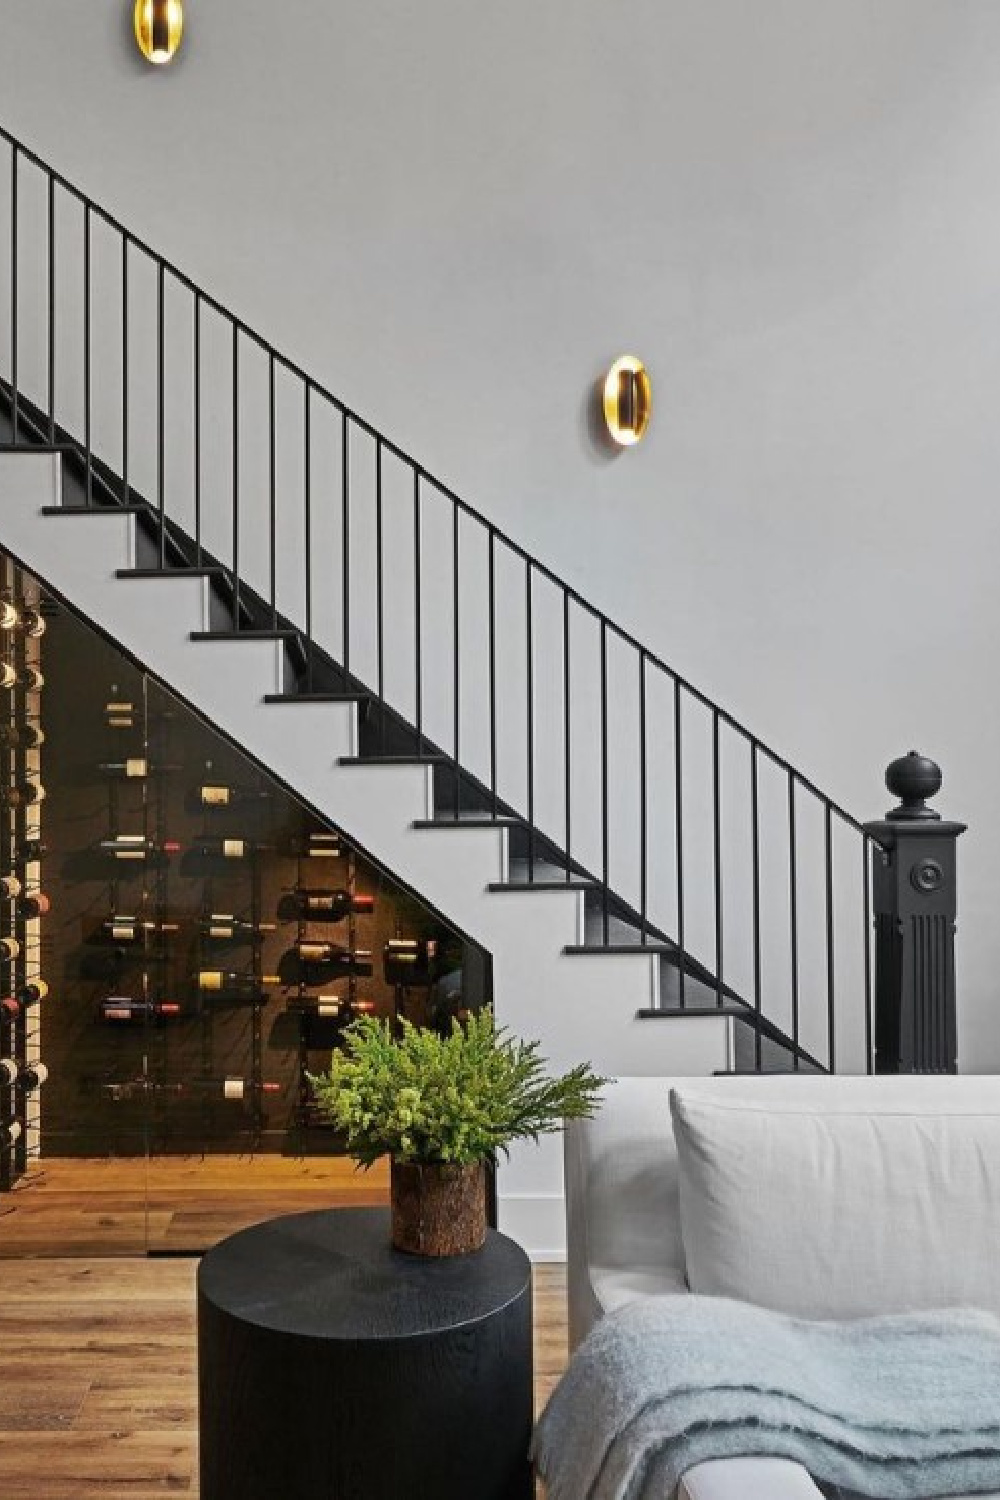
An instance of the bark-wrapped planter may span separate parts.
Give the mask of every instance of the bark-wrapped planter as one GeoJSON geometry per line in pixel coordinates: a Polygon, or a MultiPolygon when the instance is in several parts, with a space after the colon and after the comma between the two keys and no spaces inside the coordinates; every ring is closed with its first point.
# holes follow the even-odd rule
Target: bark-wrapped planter
{"type": "Polygon", "coordinates": [[[391,1169],[392,1242],[396,1250],[432,1258],[466,1254],[480,1249],[486,1240],[486,1170],[483,1162],[466,1165],[399,1162],[393,1159],[391,1169]]]}

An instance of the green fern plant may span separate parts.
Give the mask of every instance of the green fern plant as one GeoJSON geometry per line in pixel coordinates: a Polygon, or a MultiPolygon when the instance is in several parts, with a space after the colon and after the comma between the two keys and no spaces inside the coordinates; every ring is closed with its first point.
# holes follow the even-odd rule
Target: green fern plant
{"type": "Polygon", "coordinates": [[[329,1072],[309,1077],[318,1103],[345,1136],[348,1150],[365,1169],[387,1153],[402,1162],[468,1164],[494,1159],[518,1139],[536,1139],[559,1129],[564,1118],[590,1117],[596,1111],[605,1081],[583,1064],[558,1077],[549,1077],[537,1043],[514,1039],[505,1028],[497,1028],[490,1008],[461,1021],[454,1020],[446,1037],[403,1021],[396,1035],[390,1022],[363,1016],[344,1030],[345,1050],[333,1054],[329,1072]]]}

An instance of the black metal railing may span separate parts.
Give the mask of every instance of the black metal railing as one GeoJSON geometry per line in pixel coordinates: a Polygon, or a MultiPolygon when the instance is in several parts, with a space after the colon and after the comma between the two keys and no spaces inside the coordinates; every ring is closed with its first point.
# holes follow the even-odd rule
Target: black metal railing
{"type": "MultiPolygon", "coordinates": [[[[66,445],[82,470],[82,505],[145,502],[156,567],[215,567],[233,632],[289,631],[286,689],[298,693],[371,691],[365,753],[422,756],[435,763],[440,819],[515,819],[512,881],[586,884],[584,945],[646,949],[662,962],[661,1007],[741,1007],[789,1038],[795,1067],[807,1054],[824,1067],[863,1071],[873,1067],[870,864],[875,844],[860,823],[798,770],[363,418],[3,129],[0,196],[9,215],[0,347],[6,349],[8,445],[66,445]]],[[[761,1068],[763,1025],[756,1027],[755,1064],[761,1068]]]]}

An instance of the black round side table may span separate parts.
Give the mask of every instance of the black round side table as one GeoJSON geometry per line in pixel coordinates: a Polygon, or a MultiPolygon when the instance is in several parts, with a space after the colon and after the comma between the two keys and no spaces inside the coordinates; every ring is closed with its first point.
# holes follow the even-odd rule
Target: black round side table
{"type": "Polygon", "coordinates": [[[529,1500],[534,1493],[528,1454],[532,1420],[531,1266],[521,1248],[494,1230],[479,1253],[442,1260],[421,1259],[392,1250],[388,1209],[341,1209],[273,1219],[232,1236],[203,1257],[198,1278],[199,1391],[201,1500],[529,1500]]]}

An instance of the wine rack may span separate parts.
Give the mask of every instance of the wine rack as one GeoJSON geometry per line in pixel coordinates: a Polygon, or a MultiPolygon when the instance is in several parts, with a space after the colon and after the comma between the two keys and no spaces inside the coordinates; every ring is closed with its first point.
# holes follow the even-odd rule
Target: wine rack
{"type": "Polygon", "coordinates": [[[46,626],[39,587],[31,582],[26,589],[12,562],[4,558],[0,572],[0,740],[0,847],[2,851],[2,969],[3,1005],[0,1016],[0,1191],[10,1191],[38,1153],[42,1103],[40,1087],[48,1075],[40,1055],[42,1005],[46,988],[42,972],[42,923],[49,904],[41,889],[41,839],[43,807],[41,697],[43,685],[42,640],[46,626]]]}

